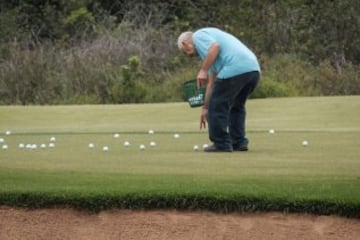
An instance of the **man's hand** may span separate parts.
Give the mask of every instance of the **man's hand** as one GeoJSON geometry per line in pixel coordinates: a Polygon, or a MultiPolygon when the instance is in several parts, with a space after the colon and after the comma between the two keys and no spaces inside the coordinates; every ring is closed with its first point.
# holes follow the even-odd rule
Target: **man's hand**
{"type": "Polygon", "coordinates": [[[202,108],[202,110],[200,118],[200,129],[204,128],[205,130],[206,126],[208,112],[208,109],[206,108],[202,108]]]}
{"type": "Polygon", "coordinates": [[[200,87],[205,85],[208,79],[208,72],[202,69],[201,69],[198,74],[197,77],[197,88],[199,89],[200,87]]]}

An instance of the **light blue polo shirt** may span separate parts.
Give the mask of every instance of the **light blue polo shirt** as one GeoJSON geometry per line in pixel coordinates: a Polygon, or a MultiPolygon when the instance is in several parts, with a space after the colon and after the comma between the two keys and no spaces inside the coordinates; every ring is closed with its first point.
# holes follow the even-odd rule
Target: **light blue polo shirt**
{"type": "Polygon", "coordinates": [[[232,35],[221,30],[216,28],[203,28],[198,30],[194,33],[192,37],[193,43],[198,54],[203,61],[205,59],[208,52],[209,47],[215,42],[219,43],[220,48],[218,56],[209,70],[208,72],[217,73],[217,78],[222,79],[228,78],[245,73],[255,71],[260,71],[260,66],[258,62],[257,58],[253,52],[238,39],[232,35]]]}

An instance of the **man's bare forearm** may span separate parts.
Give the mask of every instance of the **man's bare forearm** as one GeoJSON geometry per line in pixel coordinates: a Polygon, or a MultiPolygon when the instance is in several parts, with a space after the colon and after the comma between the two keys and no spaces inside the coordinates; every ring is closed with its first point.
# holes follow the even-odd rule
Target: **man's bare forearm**
{"type": "Polygon", "coordinates": [[[209,49],[207,55],[202,64],[201,69],[201,70],[206,71],[208,71],[217,57],[220,49],[219,44],[216,42],[212,44],[209,49]]]}
{"type": "Polygon", "coordinates": [[[211,93],[214,83],[216,76],[216,74],[211,74],[209,77],[208,82],[206,86],[206,90],[205,95],[204,103],[203,107],[204,109],[208,109],[211,93]]]}

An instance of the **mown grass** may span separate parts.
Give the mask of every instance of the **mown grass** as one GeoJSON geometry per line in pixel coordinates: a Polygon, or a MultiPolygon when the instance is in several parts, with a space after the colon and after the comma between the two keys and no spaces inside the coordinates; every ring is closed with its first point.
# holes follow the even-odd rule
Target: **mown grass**
{"type": "Polygon", "coordinates": [[[221,211],[283,211],[360,216],[360,164],[359,160],[360,126],[360,96],[346,97],[294,98],[250,100],[248,104],[248,136],[251,140],[250,151],[225,154],[209,154],[191,150],[195,144],[200,146],[208,141],[206,132],[199,130],[198,120],[199,109],[190,109],[186,103],[133,105],[1,107],[0,131],[12,130],[11,136],[2,135],[10,149],[0,151],[0,204],[31,207],[44,207],[63,205],[98,211],[110,208],[158,208],[203,209],[221,211]],[[50,136],[56,136],[56,147],[51,149],[26,150],[17,148],[19,143],[48,143],[50,136]],[[148,146],[144,152],[138,149],[140,143],[148,146]],[[111,150],[105,153],[100,149],[106,144],[111,150]],[[156,141],[157,146],[152,149],[149,145],[149,141],[156,141]],[[122,145],[125,140],[130,141],[131,146],[126,148],[122,145]],[[304,140],[309,141],[309,146],[304,147],[300,144],[304,140]],[[146,134],[149,129],[155,129],[155,135],[146,134]],[[175,132],[181,133],[179,139],[172,138],[175,132]],[[96,147],[90,150],[87,146],[92,141],[96,147]],[[115,132],[120,132],[120,138],[112,138],[115,132]],[[275,134],[267,133],[270,128],[275,129],[275,134]]]}

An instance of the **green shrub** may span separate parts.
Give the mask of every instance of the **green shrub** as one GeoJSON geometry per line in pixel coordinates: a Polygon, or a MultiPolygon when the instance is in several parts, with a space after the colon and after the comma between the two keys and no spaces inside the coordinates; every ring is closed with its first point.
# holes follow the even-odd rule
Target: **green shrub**
{"type": "Polygon", "coordinates": [[[146,88],[143,83],[139,80],[143,75],[140,66],[140,60],[138,56],[131,56],[128,60],[127,64],[121,66],[121,79],[114,84],[111,90],[111,94],[113,99],[116,103],[136,103],[143,102],[146,95],[146,88]]]}
{"type": "Polygon", "coordinates": [[[68,104],[73,105],[73,104],[77,105],[82,104],[97,104],[101,103],[101,98],[100,100],[99,96],[92,94],[77,94],[79,95],[74,95],[62,101],[61,100],[61,104],[68,104]]]}
{"type": "MultiPolygon", "coordinates": [[[[112,103],[167,102],[184,100],[180,85],[187,80],[195,78],[201,62],[199,58],[189,59],[182,55],[176,47],[172,37],[165,38],[169,30],[165,28],[155,30],[151,26],[147,29],[135,29],[131,23],[122,23],[111,32],[107,32],[93,40],[80,40],[72,47],[65,47],[61,44],[50,44],[44,43],[28,48],[16,42],[1,45],[0,78],[0,104],[65,104],[74,103],[81,104],[82,98],[84,104],[91,103],[97,103],[101,104],[112,103]],[[157,33],[161,37],[158,41],[153,41],[157,33]],[[151,41],[151,46],[145,45],[151,41]]],[[[337,65],[326,59],[318,65],[314,65],[294,54],[278,54],[270,57],[265,55],[259,56],[262,60],[262,79],[251,98],[299,96],[337,95],[355,95],[360,93],[360,67],[345,61],[337,65]]]]}
{"type": "Polygon", "coordinates": [[[259,84],[252,95],[250,96],[253,98],[258,98],[277,97],[285,97],[294,95],[294,92],[296,92],[291,85],[287,84],[286,83],[277,81],[265,77],[261,79],[259,84]]]}
{"type": "Polygon", "coordinates": [[[293,90],[286,96],[310,95],[314,95],[314,83],[313,85],[314,74],[313,74],[315,67],[309,63],[300,59],[298,56],[289,54],[279,54],[271,57],[263,56],[264,60],[265,59],[263,67],[264,68],[263,73],[264,78],[268,78],[273,80],[284,84],[293,90]]]}
{"type": "Polygon", "coordinates": [[[53,80],[59,64],[58,59],[52,58],[56,51],[46,46],[40,47],[35,50],[24,49],[20,46],[16,44],[13,44],[7,60],[0,64],[0,88],[2,89],[0,93],[1,101],[7,104],[20,104],[24,105],[33,104],[48,104],[58,97],[62,90],[61,82],[53,80]]]}
{"type": "Polygon", "coordinates": [[[69,15],[65,18],[63,20],[64,27],[68,29],[68,32],[73,34],[77,34],[79,33],[78,29],[79,29],[83,30],[79,32],[86,32],[87,28],[90,28],[92,24],[93,26],[95,23],[95,19],[91,12],[89,12],[85,7],[81,7],[79,8],[74,10],[69,13],[69,15]]]}
{"type": "Polygon", "coordinates": [[[335,69],[329,61],[324,61],[319,65],[317,69],[318,69],[315,80],[318,87],[323,95],[355,95],[360,94],[360,68],[357,66],[348,63],[344,64],[341,68],[335,69]]]}

